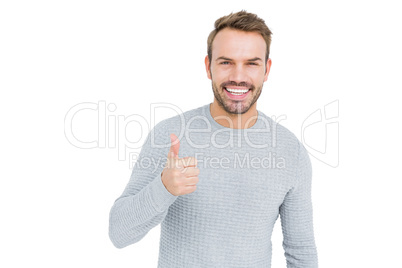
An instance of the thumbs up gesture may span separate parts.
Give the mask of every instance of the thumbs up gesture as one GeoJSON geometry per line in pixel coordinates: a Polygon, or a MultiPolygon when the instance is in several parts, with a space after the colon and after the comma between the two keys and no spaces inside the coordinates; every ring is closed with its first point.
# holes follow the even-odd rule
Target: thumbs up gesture
{"type": "Polygon", "coordinates": [[[170,134],[171,142],[171,146],[167,158],[167,162],[165,167],[162,172],[161,177],[163,183],[166,189],[172,194],[176,196],[188,194],[194,192],[196,189],[196,185],[199,180],[198,178],[199,170],[196,166],[197,162],[196,158],[192,157],[186,157],[179,159],[178,155],[180,146],[180,142],[175,134],[170,134]]]}

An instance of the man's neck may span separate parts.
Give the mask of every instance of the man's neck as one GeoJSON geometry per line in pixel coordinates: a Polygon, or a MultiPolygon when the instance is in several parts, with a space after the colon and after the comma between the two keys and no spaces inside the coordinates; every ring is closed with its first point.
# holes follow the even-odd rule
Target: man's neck
{"type": "Polygon", "coordinates": [[[252,127],[256,123],[258,115],[258,112],[256,108],[256,102],[245,114],[235,114],[227,113],[222,107],[218,105],[216,100],[210,104],[210,112],[213,119],[219,124],[225,127],[229,128],[240,129],[244,129],[252,127]]]}

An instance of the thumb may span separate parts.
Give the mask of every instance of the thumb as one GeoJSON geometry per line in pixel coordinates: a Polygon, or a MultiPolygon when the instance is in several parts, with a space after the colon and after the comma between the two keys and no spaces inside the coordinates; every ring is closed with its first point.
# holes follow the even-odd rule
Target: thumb
{"type": "Polygon", "coordinates": [[[173,157],[178,158],[179,150],[180,146],[180,142],[176,135],[172,133],[170,136],[171,142],[171,146],[170,148],[168,157],[173,157]],[[173,156],[172,154],[173,152],[173,156]]]}

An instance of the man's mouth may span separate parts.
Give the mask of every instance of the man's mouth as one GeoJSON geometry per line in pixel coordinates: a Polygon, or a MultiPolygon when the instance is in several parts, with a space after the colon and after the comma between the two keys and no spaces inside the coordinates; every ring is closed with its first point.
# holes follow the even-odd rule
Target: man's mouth
{"type": "Polygon", "coordinates": [[[249,93],[251,91],[250,88],[244,88],[240,89],[236,88],[224,87],[226,94],[230,99],[239,100],[246,98],[246,97],[249,93]]]}
{"type": "Polygon", "coordinates": [[[242,95],[248,92],[251,89],[242,89],[226,88],[227,87],[223,88],[230,93],[234,95],[238,95],[236,96],[242,95]]]}

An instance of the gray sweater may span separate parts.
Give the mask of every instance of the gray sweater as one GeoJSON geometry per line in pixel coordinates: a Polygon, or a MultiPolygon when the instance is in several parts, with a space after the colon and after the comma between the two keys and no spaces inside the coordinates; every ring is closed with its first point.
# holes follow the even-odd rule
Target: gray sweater
{"type": "Polygon", "coordinates": [[[311,164],[305,148],[291,132],[260,111],[256,122],[252,127],[244,129],[234,129],[223,127],[211,117],[209,104],[165,120],[157,124],[149,134],[133,169],[131,177],[123,193],[115,202],[110,212],[109,236],[115,247],[122,248],[139,241],[154,227],[161,223],[158,267],[163,268],[229,267],[266,268],[271,267],[272,246],[271,236],[275,222],[280,214],[283,237],[283,246],[288,267],[318,267],[317,254],[314,237],[311,195],[311,164]],[[161,180],[161,173],[165,165],[171,141],[169,136],[173,132],[180,140],[179,157],[193,156],[197,158],[200,171],[197,189],[192,193],[180,196],[175,196],[168,192],[161,180]]]}

